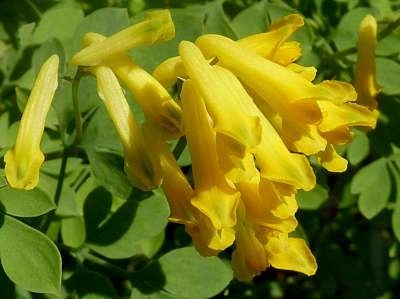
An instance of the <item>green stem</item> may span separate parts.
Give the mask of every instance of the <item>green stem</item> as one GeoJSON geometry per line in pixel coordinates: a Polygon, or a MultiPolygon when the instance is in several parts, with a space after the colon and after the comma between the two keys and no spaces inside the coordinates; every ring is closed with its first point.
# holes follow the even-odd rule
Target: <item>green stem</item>
{"type": "MultiPolygon", "coordinates": [[[[80,158],[86,160],[87,158],[86,152],[82,149],[78,147],[69,147],[67,150],[68,153],[68,157],[73,157],[80,158]]],[[[58,150],[54,151],[45,153],[45,159],[46,161],[59,159],[62,158],[63,158],[65,150],[58,150]]]]}
{"type": "Polygon", "coordinates": [[[81,141],[83,134],[82,127],[82,123],[80,111],[79,100],[79,88],[80,80],[84,75],[85,74],[81,71],[79,69],[75,76],[72,83],[72,96],[75,119],[76,135],[73,144],[77,144],[81,141]]]}
{"type": "Polygon", "coordinates": [[[388,26],[378,34],[378,40],[382,40],[383,39],[389,35],[400,26],[400,17],[394,21],[388,24],[388,26]]]}
{"type": "Polygon", "coordinates": [[[62,157],[59,175],[58,178],[57,185],[54,197],[54,201],[57,206],[60,199],[64,181],[65,176],[66,172],[66,168],[67,164],[68,156],[66,152],[65,151],[62,157]]]}
{"type": "Polygon", "coordinates": [[[178,141],[174,149],[173,150],[173,154],[175,158],[175,159],[179,159],[179,158],[184,150],[186,146],[187,142],[185,137],[181,137],[178,141]]]}
{"type": "Polygon", "coordinates": [[[36,5],[30,0],[25,0],[25,1],[31,8],[38,18],[41,19],[42,15],[42,14],[36,5]]]}
{"type": "Polygon", "coordinates": [[[102,267],[117,275],[121,277],[128,277],[130,274],[130,272],[111,263],[107,261],[88,252],[81,252],[80,254],[83,258],[83,259],[93,263],[102,267]]]}
{"type": "MultiPolygon", "coordinates": [[[[66,151],[64,151],[63,154],[58,178],[57,183],[56,190],[54,196],[54,202],[56,206],[57,206],[61,196],[66,170],[68,155],[66,151]]],[[[43,232],[46,232],[53,217],[55,213],[55,210],[53,210],[47,214],[42,218],[40,226],[40,230],[43,232]]]]}

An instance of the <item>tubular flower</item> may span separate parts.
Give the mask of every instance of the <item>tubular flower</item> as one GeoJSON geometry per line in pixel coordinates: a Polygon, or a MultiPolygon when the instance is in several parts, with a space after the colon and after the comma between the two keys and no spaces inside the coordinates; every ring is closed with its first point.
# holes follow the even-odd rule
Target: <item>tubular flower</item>
{"type": "Polygon", "coordinates": [[[219,250],[214,250],[209,247],[209,234],[214,235],[216,231],[213,231],[211,220],[206,215],[195,209],[191,202],[195,195],[194,191],[165,142],[162,138],[153,138],[152,142],[156,145],[160,152],[160,162],[163,174],[163,178],[161,186],[168,201],[170,208],[170,215],[169,220],[172,222],[184,224],[186,231],[191,237],[194,245],[198,252],[204,256],[212,256],[218,254],[219,250]]]}
{"type": "Polygon", "coordinates": [[[297,209],[297,204],[295,198],[295,189],[289,185],[272,182],[255,175],[252,179],[243,180],[235,184],[241,195],[241,200],[238,206],[235,243],[235,249],[232,255],[232,266],[236,277],[240,280],[249,280],[270,266],[280,269],[292,270],[311,275],[315,273],[317,266],[315,259],[304,241],[287,236],[296,228],[297,222],[294,216],[297,209]]]}
{"type": "MultiPolygon", "coordinates": [[[[118,53],[104,59],[104,63],[112,69],[117,76],[129,89],[141,107],[145,115],[162,129],[168,139],[173,139],[181,136],[181,116],[182,112],[180,106],[171,97],[166,89],[152,76],[134,62],[124,53],[118,53]]],[[[103,41],[107,38],[97,33],[88,33],[83,38],[82,44],[86,46],[103,41]]]]}
{"type": "Polygon", "coordinates": [[[168,40],[174,37],[175,33],[174,25],[172,21],[171,16],[168,10],[156,10],[146,14],[143,21],[118,32],[104,40],[84,48],[72,57],[71,62],[74,65],[89,66],[93,66],[101,64],[103,60],[113,55],[140,45],[150,45],[155,43],[155,42],[168,40]]]}
{"type": "Polygon", "coordinates": [[[117,132],[123,146],[125,161],[125,171],[132,184],[144,190],[151,190],[159,186],[161,182],[161,175],[159,165],[158,156],[151,155],[147,149],[146,141],[141,128],[137,124],[135,117],[127,102],[117,79],[111,69],[105,66],[92,67],[92,71],[97,79],[97,83],[98,93],[104,104],[117,132]]]}
{"type": "Polygon", "coordinates": [[[272,181],[291,184],[298,189],[311,190],[315,185],[315,177],[313,172],[306,157],[302,155],[289,152],[286,146],[274,128],[258,108],[241,84],[239,80],[229,71],[216,65],[214,69],[218,72],[220,80],[223,81],[226,86],[230,86],[231,93],[240,101],[248,114],[258,117],[262,129],[260,143],[248,150],[255,155],[256,163],[260,169],[261,176],[272,181]]]}
{"type": "Polygon", "coordinates": [[[238,224],[236,228],[236,236],[235,249],[232,255],[232,267],[236,278],[243,281],[248,281],[270,266],[279,269],[290,270],[300,272],[309,275],[315,274],[317,267],[316,261],[303,239],[289,237],[288,233],[294,230],[297,223],[293,217],[286,220],[280,220],[279,225],[275,225],[275,228],[254,224],[246,214],[246,205],[239,205],[238,210],[238,224]]]}
{"type": "Polygon", "coordinates": [[[5,174],[11,187],[25,189],[33,189],[38,184],[40,168],[44,160],[44,156],[40,149],[40,145],[45,125],[46,117],[51,105],[52,100],[58,84],[58,73],[59,57],[53,54],[42,66],[33,87],[22,116],[17,135],[16,143],[13,148],[6,153],[4,158],[5,162],[5,174]]]}
{"type": "Polygon", "coordinates": [[[285,142],[290,150],[308,155],[315,154],[319,157],[322,165],[330,171],[344,171],[347,165],[346,161],[336,154],[333,145],[348,142],[352,136],[348,130],[349,126],[364,126],[373,128],[376,123],[376,113],[370,111],[354,102],[357,96],[353,87],[349,83],[329,80],[316,84],[311,83],[315,73],[312,69],[307,69],[297,65],[290,64],[286,67],[263,57],[248,48],[241,46],[239,42],[235,42],[225,37],[216,35],[203,35],[196,42],[206,58],[216,57],[219,64],[233,72],[243,83],[263,113],[273,125],[285,142]]]}
{"type": "Polygon", "coordinates": [[[354,85],[358,94],[357,102],[361,105],[365,106],[372,110],[377,109],[377,104],[376,97],[380,91],[381,88],[378,84],[376,80],[375,51],[377,44],[377,23],[375,19],[372,15],[367,15],[361,22],[359,30],[359,35],[357,47],[358,52],[354,85]]]}
{"type": "Polygon", "coordinates": [[[261,130],[259,118],[251,115],[248,115],[242,104],[235,94],[231,92],[229,85],[225,85],[223,80],[219,79],[219,75],[203,56],[199,49],[192,43],[184,41],[179,44],[179,51],[185,68],[187,73],[199,94],[203,99],[212,119],[214,128],[220,137],[225,139],[232,144],[233,150],[244,154],[246,148],[255,146],[259,143],[261,130]]]}
{"type": "Polygon", "coordinates": [[[176,57],[169,58],[157,66],[153,72],[153,76],[166,88],[172,87],[176,82],[178,78],[182,78],[187,77],[187,74],[181,58],[180,56],[174,56],[176,57]]]}
{"type": "Polygon", "coordinates": [[[197,91],[195,82],[190,79],[184,82],[181,94],[182,99],[184,128],[192,161],[192,168],[194,180],[194,196],[191,200],[191,203],[197,212],[208,217],[198,218],[198,221],[203,219],[210,220],[205,223],[202,223],[201,230],[204,239],[207,240],[207,247],[213,250],[223,250],[233,243],[235,234],[234,227],[236,223],[236,208],[239,201],[240,195],[235,189],[227,180],[219,165],[216,144],[216,133],[211,124],[211,120],[205,106],[205,101],[197,91]]]}

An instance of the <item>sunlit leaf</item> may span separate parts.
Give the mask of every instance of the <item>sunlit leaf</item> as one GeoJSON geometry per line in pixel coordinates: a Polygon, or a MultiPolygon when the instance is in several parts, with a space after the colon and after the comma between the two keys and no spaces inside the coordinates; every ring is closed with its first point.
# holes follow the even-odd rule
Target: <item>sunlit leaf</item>
{"type": "Polygon", "coordinates": [[[381,211],[385,208],[391,192],[391,184],[390,175],[387,166],[387,161],[385,158],[381,158],[362,168],[354,177],[352,181],[351,190],[352,193],[360,194],[358,204],[360,211],[366,218],[370,219],[377,215],[381,211]]]}
{"type": "Polygon", "coordinates": [[[56,206],[50,197],[46,193],[41,190],[37,188],[32,190],[25,190],[15,189],[7,186],[7,187],[0,188],[0,205],[3,211],[7,214],[22,217],[33,217],[37,216],[42,215],[56,208],[56,206]]]}
{"type": "Polygon", "coordinates": [[[1,262],[6,273],[11,280],[23,288],[34,292],[58,294],[60,290],[61,278],[61,257],[55,245],[43,234],[38,231],[7,215],[4,215],[3,221],[0,231],[0,250],[1,262]]]}

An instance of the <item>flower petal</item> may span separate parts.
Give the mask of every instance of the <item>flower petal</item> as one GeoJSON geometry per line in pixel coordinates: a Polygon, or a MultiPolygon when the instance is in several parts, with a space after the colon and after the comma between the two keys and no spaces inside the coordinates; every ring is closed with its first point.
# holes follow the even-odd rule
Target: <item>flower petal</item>
{"type": "Polygon", "coordinates": [[[376,123],[378,115],[378,111],[372,111],[365,107],[354,103],[348,103],[340,105],[337,105],[331,102],[325,101],[318,101],[319,106],[324,115],[324,116],[321,122],[318,126],[319,130],[323,132],[331,131],[341,127],[358,126],[363,126],[371,128],[375,128],[376,123]]]}
{"type": "Polygon", "coordinates": [[[185,41],[180,43],[179,50],[183,62],[189,76],[193,81],[197,90],[204,100],[207,108],[214,123],[214,126],[217,132],[227,135],[245,147],[253,147],[259,142],[260,136],[260,127],[258,118],[246,115],[245,110],[236,97],[230,90],[229,86],[226,86],[220,76],[203,56],[198,48],[193,44],[185,41]]]}
{"type": "Polygon", "coordinates": [[[168,10],[154,10],[154,11],[147,13],[143,21],[118,32],[102,41],[84,48],[73,56],[70,62],[75,65],[92,66],[101,64],[106,58],[134,47],[141,45],[150,45],[159,41],[163,41],[168,40],[174,37],[175,33],[174,25],[168,10]]]}
{"type": "Polygon", "coordinates": [[[40,145],[45,125],[46,117],[51,105],[58,83],[58,76],[59,56],[53,55],[45,61],[40,70],[29,97],[19,125],[16,142],[13,148],[6,152],[4,157],[5,163],[5,172],[8,182],[11,187],[25,189],[32,189],[38,184],[40,168],[44,160],[44,156],[40,149],[40,145]]]}
{"type": "Polygon", "coordinates": [[[151,190],[159,186],[161,182],[161,173],[158,159],[160,158],[148,151],[142,131],[136,122],[136,119],[127,102],[117,79],[111,69],[105,66],[99,66],[92,69],[97,79],[97,83],[98,93],[104,104],[118,134],[124,149],[125,163],[125,170],[130,181],[136,186],[144,190],[151,190]]]}
{"type": "Polygon", "coordinates": [[[304,240],[297,238],[288,238],[286,242],[288,244],[281,246],[285,248],[279,252],[268,254],[268,259],[271,264],[274,268],[295,271],[303,273],[307,275],[312,275],[316,273],[317,268],[317,264],[315,259],[304,240]]]}
{"type": "Polygon", "coordinates": [[[219,165],[216,144],[216,134],[211,125],[210,119],[203,100],[195,89],[195,83],[190,79],[184,82],[181,94],[185,132],[189,149],[192,159],[192,166],[195,188],[195,195],[192,199],[192,205],[201,215],[195,216],[203,233],[207,233],[207,236],[202,236],[209,241],[208,248],[215,250],[222,250],[229,246],[233,243],[235,236],[234,227],[236,223],[236,209],[240,195],[227,181],[219,165]],[[201,223],[204,218],[200,216],[204,214],[207,218],[205,222],[201,223]]]}
{"type": "Polygon", "coordinates": [[[328,145],[325,150],[317,154],[317,158],[319,162],[323,167],[329,171],[334,172],[342,172],[346,170],[347,168],[348,161],[336,153],[333,144],[328,144],[328,145]]]}

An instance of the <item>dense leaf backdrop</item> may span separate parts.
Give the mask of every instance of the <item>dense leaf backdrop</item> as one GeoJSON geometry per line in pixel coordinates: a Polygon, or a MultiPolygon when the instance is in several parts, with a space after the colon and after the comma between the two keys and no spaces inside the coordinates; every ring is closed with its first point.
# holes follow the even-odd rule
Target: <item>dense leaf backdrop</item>
{"type": "MultiPolygon", "coordinates": [[[[0,2],[0,156],[13,145],[18,123],[30,89],[41,64],[50,55],[56,53],[60,56],[62,77],[46,123],[46,132],[42,144],[46,157],[38,188],[31,191],[19,191],[8,187],[1,169],[0,194],[1,219],[0,234],[0,298],[185,298],[371,298],[388,299],[400,296],[400,66],[400,2],[387,0],[374,1],[358,0],[279,1],[229,0],[206,1],[119,0],[109,1],[52,0],[7,0],[0,2]],[[191,242],[181,226],[167,223],[169,208],[161,191],[141,192],[130,185],[123,172],[122,149],[112,125],[97,96],[95,79],[84,76],[78,90],[84,130],[79,146],[73,146],[75,130],[71,80],[74,70],[67,62],[79,48],[82,35],[90,30],[109,36],[139,19],[143,11],[153,8],[170,8],[176,28],[176,37],[171,41],[148,48],[137,48],[128,53],[142,66],[150,71],[163,60],[177,54],[177,46],[180,40],[192,40],[204,33],[218,33],[236,39],[265,30],[272,20],[296,11],[306,16],[306,26],[293,37],[302,43],[303,53],[301,64],[318,67],[318,80],[335,79],[353,82],[358,25],[365,15],[374,14],[379,23],[379,41],[376,53],[378,83],[383,87],[379,98],[380,118],[376,130],[369,132],[355,130],[352,143],[341,149],[351,163],[346,173],[332,175],[315,165],[319,185],[310,192],[301,192],[298,196],[300,211],[296,214],[301,226],[295,233],[306,239],[318,262],[319,268],[315,276],[307,277],[301,274],[269,269],[250,283],[234,281],[226,256],[203,258],[190,246],[191,242]]],[[[190,159],[185,148],[179,160],[182,167],[190,166],[190,159]]],[[[143,118],[139,109],[133,106],[139,120],[143,118]]]]}

